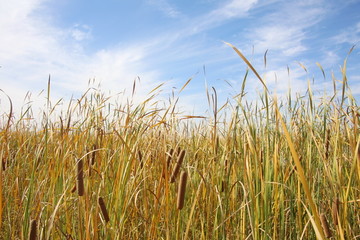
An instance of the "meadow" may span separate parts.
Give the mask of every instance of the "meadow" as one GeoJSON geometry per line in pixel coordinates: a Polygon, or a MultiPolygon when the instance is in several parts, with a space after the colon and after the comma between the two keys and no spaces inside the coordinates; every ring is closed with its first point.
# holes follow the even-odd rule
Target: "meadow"
{"type": "MultiPolygon", "coordinates": [[[[328,96],[319,98],[314,95],[310,86],[305,94],[294,97],[290,93],[282,99],[270,94],[264,81],[239,50],[232,46],[248,67],[242,88],[229,104],[219,105],[216,89],[207,89],[209,116],[184,115],[177,110],[177,98],[172,99],[167,103],[157,101],[156,89],[149,94],[149,98],[139,104],[134,104],[130,101],[116,104],[98,89],[90,89],[80,98],[70,102],[66,111],[59,113],[57,103],[48,102],[39,122],[32,121],[31,106],[25,108],[18,118],[13,117],[13,109],[3,114],[1,122],[0,171],[0,239],[257,239],[360,239],[360,161],[359,108],[347,82],[345,60],[342,79],[334,79],[334,92],[328,96]],[[263,83],[263,92],[259,93],[256,101],[246,101],[245,96],[246,81],[250,74],[263,83]]],[[[186,91],[187,82],[180,91],[186,91]]],[[[49,80],[48,97],[50,93],[49,80]]]]}

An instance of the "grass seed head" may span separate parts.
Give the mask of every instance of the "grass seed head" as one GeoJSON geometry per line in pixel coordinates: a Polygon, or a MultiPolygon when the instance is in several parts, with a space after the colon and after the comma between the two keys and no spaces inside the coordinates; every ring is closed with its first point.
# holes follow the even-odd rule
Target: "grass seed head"
{"type": "Polygon", "coordinates": [[[321,224],[322,226],[326,237],[329,238],[332,236],[332,233],[329,227],[325,214],[321,214],[320,217],[321,224]]]}
{"type": "Polygon", "coordinates": [[[174,183],[178,174],[184,158],[185,154],[185,150],[182,150],[179,155],[178,158],[177,162],[173,169],[170,179],[170,183],[174,183]]]}
{"type": "Polygon", "coordinates": [[[102,197],[99,197],[98,200],[99,205],[103,216],[106,223],[110,221],[110,220],[107,209],[106,208],[104,201],[102,197]]]}
{"type": "Polygon", "coordinates": [[[337,198],[333,201],[332,206],[332,216],[334,225],[338,225],[338,218],[339,208],[339,204],[340,202],[338,198],[337,198]]]}
{"type": "Polygon", "coordinates": [[[84,184],[83,167],[83,161],[81,158],[79,161],[78,159],[77,166],[77,186],[78,194],[79,196],[83,196],[84,194],[84,184]]]}
{"type": "Polygon", "coordinates": [[[37,238],[37,223],[35,219],[31,221],[30,226],[30,230],[28,239],[31,240],[36,240],[37,238]]]}
{"type": "Polygon", "coordinates": [[[178,189],[177,204],[177,209],[181,210],[183,208],[184,204],[186,188],[187,178],[187,173],[186,171],[182,171],[180,176],[180,180],[178,189]]]}

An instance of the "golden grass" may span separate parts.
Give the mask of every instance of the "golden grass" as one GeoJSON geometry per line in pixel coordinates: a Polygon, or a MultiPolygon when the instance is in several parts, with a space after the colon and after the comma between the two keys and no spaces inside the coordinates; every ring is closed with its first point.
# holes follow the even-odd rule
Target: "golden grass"
{"type": "MultiPolygon", "coordinates": [[[[171,99],[169,105],[156,99],[156,93],[163,86],[158,86],[143,103],[135,105],[130,100],[125,104],[119,103],[102,93],[100,89],[91,89],[78,99],[69,103],[66,111],[57,111],[58,104],[53,105],[48,101],[40,122],[32,121],[31,107],[15,118],[13,112],[5,113],[0,121],[0,156],[2,165],[0,169],[0,239],[113,239],[325,239],[331,235],[335,239],[359,239],[360,163],[359,107],[348,89],[345,65],[342,69],[343,80],[332,79],[336,90],[332,95],[320,99],[313,95],[310,84],[307,93],[294,98],[292,94],[278,99],[271,97],[266,82],[240,51],[231,45],[265,87],[255,101],[246,101],[245,83],[251,72],[246,73],[240,94],[223,106],[218,106],[218,95],[214,88],[207,92],[210,114],[206,116],[185,116],[177,110],[177,98],[171,99]]],[[[181,87],[181,92],[190,84],[190,80],[181,87]]],[[[51,93],[49,81],[47,100],[51,93]]]]}

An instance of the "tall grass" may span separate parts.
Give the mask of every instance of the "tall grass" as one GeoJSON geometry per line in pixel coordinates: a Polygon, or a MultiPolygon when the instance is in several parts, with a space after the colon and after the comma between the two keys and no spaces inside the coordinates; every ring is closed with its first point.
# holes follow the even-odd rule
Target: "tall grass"
{"type": "MultiPolygon", "coordinates": [[[[234,103],[218,107],[216,89],[207,92],[212,115],[206,118],[198,116],[184,116],[176,112],[176,98],[166,107],[156,100],[156,88],[148,99],[138,105],[114,103],[99,90],[89,90],[79,100],[70,102],[65,114],[59,114],[56,110],[58,104],[53,105],[49,100],[40,125],[27,125],[29,109],[18,119],[14,119],[12,111],[6,114],[1,122],[0,173],[0,239],[9,239],[135,239],[324,239],[331,235],[336,239],[360,239],[360,160],[359,109],[353,96],[349,93],[344,65],[341,91],[321,100],[316,100],[310,88],[304,95],[295,99],[289,94],[284,100],[271,97],[264,81],[243,55],[232,46],[264,85],[264,92],[258,95],[258,101],[248,102],[243,98],[243,92],[234,98],[234,103]],[[176,177],[182,171],[182,178],[176,177]]],[[[242,89],[244,90],[248,71],[242,89]]],[[[47,100],[50,95],[50,81],[47,100]]]]}

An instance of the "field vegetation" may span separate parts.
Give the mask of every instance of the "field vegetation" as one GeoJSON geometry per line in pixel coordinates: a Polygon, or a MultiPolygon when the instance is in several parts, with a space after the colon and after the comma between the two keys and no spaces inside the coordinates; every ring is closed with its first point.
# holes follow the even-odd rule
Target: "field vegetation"
{"type": "MultiPolygon", "coordinates": [[[[265,82],[242,54],[232,46],[249,67],[238,95],[224,105],[219,105],[216,89],[207,89],[209,116],[185,115],[178,111],[176,96],[167,103],[156,101],[158,87],[150,93],[148,99],[139,104],[133,104],[130,99],[127,103],[116,103],[98,89],[89,89],[81,98],[71,101],[64,112],[57,111],[59,104],[48,101],[40,121],[36,124],[32,121],[31,106],[25,108],[18,118],[13,117],[13,109],[3,114],[0,124],[0,161],[0,239],[328,239],[360,239],[360,159],[359,108],[347,82],[345,60],[342,79],[333,79],[334,92],[328,96],[314,96],[310,84],[306,93],[295,98],[290,89],[286,97],[278,98],[270,93],[265,82]],[[246,81],[250,75],[258,78],[264,85],[256,101],[246,101],[245,96],[246,81]]],[[[50,80],[47,93],[50,100],[50,80]]]]}

